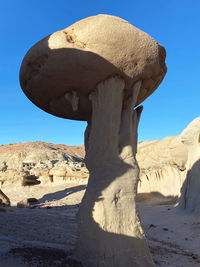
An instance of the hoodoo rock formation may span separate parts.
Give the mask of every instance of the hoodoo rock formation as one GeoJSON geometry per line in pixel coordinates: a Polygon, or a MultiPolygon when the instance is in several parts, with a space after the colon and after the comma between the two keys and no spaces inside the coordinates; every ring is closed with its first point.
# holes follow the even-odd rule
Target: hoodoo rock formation
{"type": "Polygon", "coordinates": [[[147,267],[154,266],[139,219],[136,206],[136,198],[139,175],[139,168],[135,157],[137,148],[137,129],[142,108],[133,109],[151,94],[160,84],[166,73],[165,56],[165,49],[147,34],[136,28],[126,21],[114,16],[104,15],[99,15],[82,20],[63,30],[55,33],[43,39],[29,50],[22,63],[20,74],[20,82],[23,90],[29,99],[40,108],[54,115],[75,120],[87,120],[88,126],[85,133],[86,165],[90,173],[89,183],[79,211],[78,220],[78,238],[74,256],[87,266],[94,267],[140,267],[147,267]]]}

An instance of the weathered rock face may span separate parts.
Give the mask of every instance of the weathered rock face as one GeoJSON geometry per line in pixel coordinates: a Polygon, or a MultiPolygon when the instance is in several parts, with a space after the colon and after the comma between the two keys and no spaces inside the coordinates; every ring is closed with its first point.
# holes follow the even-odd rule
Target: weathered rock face
{"type": "Polygon", "coordinates": [[[32,102],[44,110],[54,115],[65,118],[82,120],[86,120],[91,112],[91,104],[88,98],[88,94],[95,89],[96,85],[110,76],[119,75],[125,80],[124,105],[131,93],[130,89],[136,81],[141,80],[142,82],[141,90],[136,105],[140,103],[150,95],[158,87],[165,75],[166,71],[165,58],[166,54],[165,49],[146,33],[136,28],[126,21],[117,17],[106,15],[98,15],[81,20],[63,30],[54,33],[48,36],[39,42],[29,50],[22,63],[20,74],[20,81],[22,89],[32,102]],[[78,109],[74,110],[71,102],[74,92],[79,96],[79,103],[76,103],[78,109]]]}
{"type": "Polygon", "coordinates": [[[89,182],[78,213],[78,236],[74,256],[82,262],[84,266],[97,267],[133,267],[152,267],[154,266],[137,211],[136,202],[137,187],[139,176],[139,168],[135,156],[137,148],[137,129],[142,108],[132,109],[135,105],[140,88],[141,83],[138,81],[132,89],[133,95],[127,109],[122,109],[124,82],[120,77],[112,77],[97,85],[96,92],[91,94],[91,99],[93,108],[92,119],[88,124],[85,134],[85,140],[86,154],[85,161],[90,174],[89,182]],[[87,245],[84,244],[87,239],[87,245]]]}
{"type": "Polygon", "coordinates": [[[28,185],[28,186],[32,185],[48,183],[63,183],[67,179],[80,178],[80,179],[88,177],[88,173],[83,161],[84,151],[84,147],[68,147],[64,145],[55,145],[47,143],[36,142],[34,143],[23,143],[0,146],[0,183],[2,188],[9,186],[16,187],[14,186],[28,185]]]}
{"type": "Polygon", "coordinates": [[[138,150],[137,157],[138,163],[140,167],[140,181],[138,185],[138,193],[158,192],[165,196],[178,196],[184,180],[185,178],[185,172],[188,155],[187,149],[181,141],[181,136],[176,136],[174,137],[167,137],[162,140],[148,141],[143,142],[138,144],[138,150]]]}
{"type": "Polygon", "coordinates": [[[200,117],[199,117],[195,119],[188,125],[188,126],[180,135],[182,143],[185,145],[188,151],[188,159],[186,165],[186,174],[184,183],[181,190],[181,196],[179,202],[179,206],[185,211],[189,213],[195,213],[199,215],[200,213],[200,117]]]}
{"type": "Polygon", "coordinates": [[[0,190],[0,206],[10,206],[10,201],[8,197],[1,191],[3,190],[0,190]]]}

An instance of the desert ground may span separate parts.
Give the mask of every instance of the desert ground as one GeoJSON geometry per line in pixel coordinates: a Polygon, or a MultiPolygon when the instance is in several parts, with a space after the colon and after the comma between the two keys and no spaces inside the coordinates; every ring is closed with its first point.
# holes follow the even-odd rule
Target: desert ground
{"type": "MultiPolygon", "coordinates": [[[[8,190],[4,192],[10,197],[12,206],[1,212],[0,229],[0,253],[1,257],[0,266],[4,267],[33,266],[81,266],[80,263],[74,261],[71,256],[76,240],[76,215],[87,184],[85,180],[73,181],[69,181],[65,184],[54,186],[45,186],[37,185],[14,191],[8,190]],[[31,205],[25,208],[19,208],[14,205],[23,198],[38,198],[39,203],[31,205]]],[[[174,207],[174,199],[170,198],[162,197],[156,194],[138,194],[138,205],[142,223],[151,251],[156,266],[187,267],[200,266],[200,255],[199,251],[200,245],[200,219],[193,216],[184,215],[174,207]]]]}

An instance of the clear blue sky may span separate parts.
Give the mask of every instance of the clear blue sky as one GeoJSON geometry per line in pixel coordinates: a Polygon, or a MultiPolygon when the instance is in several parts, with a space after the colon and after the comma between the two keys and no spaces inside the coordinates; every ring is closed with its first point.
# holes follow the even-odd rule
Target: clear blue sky
{"type": "Polygon", "coordinates": [[[20,88],[19,81],[19,71],[21,62],[28,49],[38,41],[52,32],[65,28],[78,20],[92,15],[103,14],[109,14],[121,17],[152,36],[167,49],[167,59],[168,73],[157,91],[143,103],[144,109],[139,129],[139,141],[145,140],[160,139],[170,135],[177,135],[195,118],[200,115],[200,88],[199,84],[200,74],[200,0],[186,0],[145,0],[101,1],[87,0],[83,1],[51,0],[0,0],[0,90],[1,94],[0,115],[0,144],[5,144],[17,142],[35,141],[37,140],[56,143],[64,143],[70,145],[78,145],[83,144],[83,132],[87,123],[61,119],[48,114],[33,105],[25,96],[20,88]]]}

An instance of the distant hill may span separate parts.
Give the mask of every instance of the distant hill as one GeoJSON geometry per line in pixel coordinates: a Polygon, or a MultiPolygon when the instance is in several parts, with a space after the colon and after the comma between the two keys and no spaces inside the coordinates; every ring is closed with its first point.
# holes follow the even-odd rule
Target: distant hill
{"type": "Polygon", "coordinates": [[[84,146],[67,146],[63,144],[54,144],[42,142],[28,142],[26,143],[19,143],[4,145],[0,145],[0,184],[2,188],[9,186],[20,186],[24,184],[24,180],[30,179],[34,177],[42,184],[51,183],[60,183],[65,182],[66,179],[81,178],[88,178],[88,172],[85,166],[84,159],[84,146]]]}

